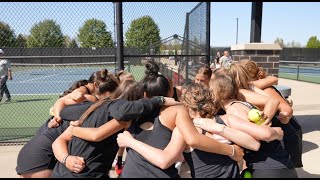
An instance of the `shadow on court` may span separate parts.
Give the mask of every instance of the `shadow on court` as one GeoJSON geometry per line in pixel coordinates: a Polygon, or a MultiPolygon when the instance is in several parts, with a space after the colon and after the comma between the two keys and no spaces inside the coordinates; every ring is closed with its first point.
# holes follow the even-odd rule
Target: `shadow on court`
{"type": "Polygon", "coordinates": [[[304,134],[315,131],[319,131],[320,129],[320,123],[319,118],[320,120],[320,115],[316,114],[317,115],[295,115],[296,118],[300,125],[301,125],[303,134],[304,134]]]}
{"type": "Polygon", "coordinates": [[[312,150],[319,148],[320,147],[316,144],[308,141],[303,140],[302,145],[303,149],[302,152],[305,153],[306,153],[312,150]]]}
{"type": "Polygon", "coordinates": [[[306,171],[302,168],[297,168],[296,170],[299,176],[300,179],[300,177],[307,178],[320,178],[320,175],[318,174],[312,174],[306,171]]]}

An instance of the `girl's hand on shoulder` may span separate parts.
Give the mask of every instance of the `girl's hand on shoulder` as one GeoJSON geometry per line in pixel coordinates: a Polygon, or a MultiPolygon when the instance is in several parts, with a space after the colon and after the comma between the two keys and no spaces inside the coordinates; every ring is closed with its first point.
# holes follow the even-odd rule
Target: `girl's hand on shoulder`
{"type": "Polygon", "coordinates": [[[163,105],[166,106],[171,106],[178,105],[181,103],[177,101],[176,102],[174,98],[166,97],[164,97],[165,102],[164,103],[163,105]]]}
{"type": "Polygon", "coordinates": [[[52,118],[48,123],[48,128],[57,128],[60,124],[62,120],[60,116],[56,116],[52,118]]]}
{"type": "Polygon", "coordinates": [[[72,93],[71,99],[73,99],[75,101],[79,102],[84,100],[85,98],[84,94],[81,92],[76,92],[72,93]]]}

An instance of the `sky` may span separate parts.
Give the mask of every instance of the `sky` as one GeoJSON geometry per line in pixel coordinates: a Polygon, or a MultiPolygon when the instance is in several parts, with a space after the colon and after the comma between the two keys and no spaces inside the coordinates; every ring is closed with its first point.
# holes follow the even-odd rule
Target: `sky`
{"type": "MultiPolygon", "coordinates": [[[[7,23],[15,31],[16,35],[21,34],[28,35],[32,26],[37,23],[46,19],[54,19],[60,26],[64,35],[72,37],[76,37],[79,29],[87,19],[94,18],[102,20],[107,24],[107,30],[111,32],[114,39],[114,11],[112,2],[0,2],[0,21],[7,23]]],[[[277,37],[283,38],[285,43],[295,41],[304,46],[311,36],[320,36],[320,2],[263,2],[263,11],[261,41],[267,43],[273,43],[277,37]]],[[[251,13],[251,2],[211,2],[211,18],[210,46],[230,46],[236,44],[236,32],[237,22],[236,18],[238,18],[238,44],[249,43],[250,39],[251,13]]],[[[131,21],[144,15],[148,15],[152,17],[159,27],[161,39],[176,34],[183,36],[184,30],[186,13],[191,11],[199,2],[123,2],[123,19],[124,35],[128,28],[131,21]]]]}

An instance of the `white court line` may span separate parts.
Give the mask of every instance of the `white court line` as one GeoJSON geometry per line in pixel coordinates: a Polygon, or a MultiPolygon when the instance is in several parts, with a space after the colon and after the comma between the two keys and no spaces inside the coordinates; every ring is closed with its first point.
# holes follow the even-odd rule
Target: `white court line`
{"type": "Polygon", "coordinates": [[[41,79],[53,76],[65,74],[72,72],[76,72],[74,71],[70,71],[66,72],[57,74],[54,74],[50,75],[37,78],[30,79],[25,81],[19,81],[23,83],[28,82],[39,79],[41,79]]]}
{"type": "MultiPolygon", "coordinates": [[[[302,75],[310,77],[319,77],[319,75],[312,74],[300,73],[299,72],[299,76],[302,75]]],[[[297,75],[297,73],[291,73],[283,72],[279,72],[279,73],[291,75],[297,75]]]]}
{"type": "Polygon", "coordinates": [[[16,96],[22,95],[20,96],[33,96],[37,95],[35,96],[46,95],[59,95],[62,93],[49,93],[45,94],[10,94],[16,96]]]}
{"type": "Polygon", "coordinates": [[[18,82],[6,82],[11,84],[16,83],[62,83],[69,82],[67,83],[71,82],[75,82],[73,81],[41,81],[27,82],[20,81],[18,82]]]}

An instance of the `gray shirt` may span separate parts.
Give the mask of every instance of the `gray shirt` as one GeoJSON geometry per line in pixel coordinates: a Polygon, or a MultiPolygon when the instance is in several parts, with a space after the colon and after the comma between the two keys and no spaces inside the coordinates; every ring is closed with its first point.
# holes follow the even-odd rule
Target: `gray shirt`
{"type": "Polygon", "coordinates": [[[228,57],[224,56],[223,55],[220,59],[221,66],[224,67],[228,68],[232,62],[232,60],[230,56],[228,57]]]}
{"type": "Polygon", "coordinates": [[[5,59],[0,59],[0,77],[7,76],[8,76],[8,70],[11,70],[11,66],[10,61],[9,61],[5,59]]]}

